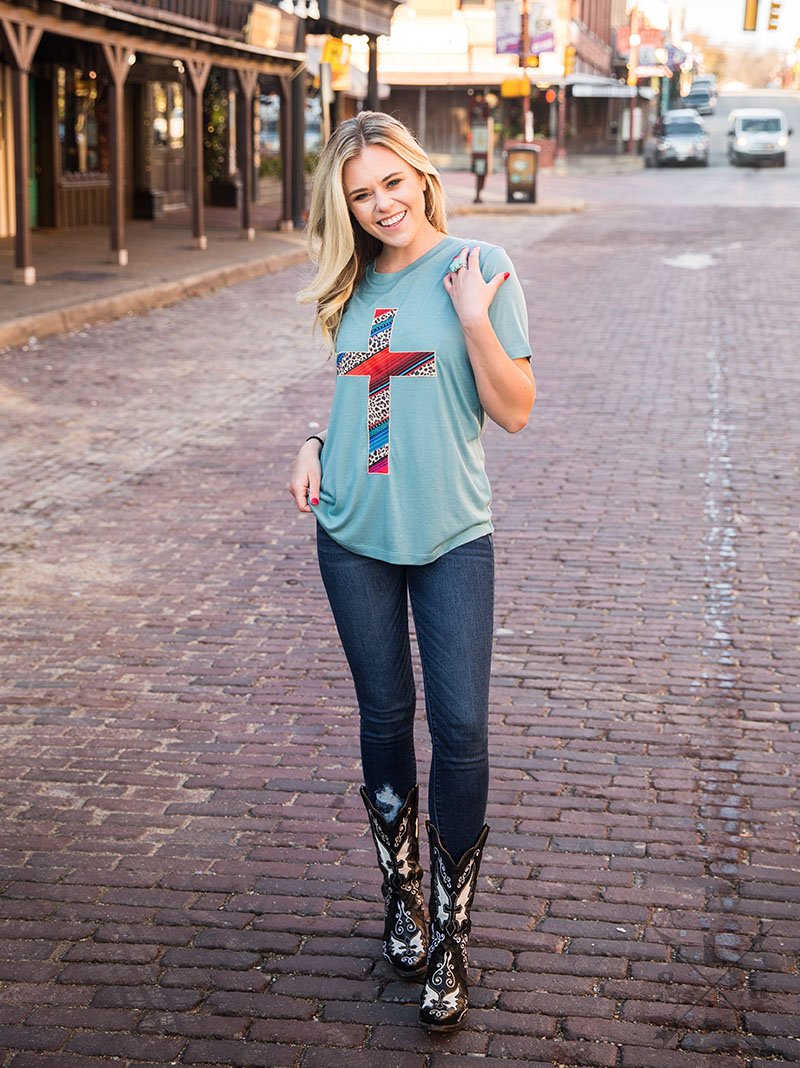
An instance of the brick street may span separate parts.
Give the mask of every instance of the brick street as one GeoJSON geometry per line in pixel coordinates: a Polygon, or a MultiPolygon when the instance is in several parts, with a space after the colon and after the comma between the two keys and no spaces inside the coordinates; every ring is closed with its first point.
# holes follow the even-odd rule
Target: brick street
{"type": "MultiPolygon", "coordinates": [[[[293,296],[308,268],[293,268],[155,312],[49,339],[0,355],[3,648],[0,879],[0,1068],[162,1068],[167,1065],[436,1068],[471,1064],[618,1068],[757,1068],[800,1061],[800,855],[797,830],[800,693],[797,580],[798,305],[797,208],[601,203],[564,218],[461,217],[451,229],[506,246],[528,292],[538,398],[529,427],[517,437],[490,427],[485,438],[495,493],[498,582],[491,732],[490,836],[475,904],[470,1015],[462,1033],[432,1039],[416,1026],[418,986],[397,981],[380,958],[380,884],[362,806],[354,698],[314,560],[311,519],[296,515],[284,487],[295,445],[325,421],[334,375],[293,296]]],[[[418,743],[426,774],[428,745],[420,700],[418,743]]]]}

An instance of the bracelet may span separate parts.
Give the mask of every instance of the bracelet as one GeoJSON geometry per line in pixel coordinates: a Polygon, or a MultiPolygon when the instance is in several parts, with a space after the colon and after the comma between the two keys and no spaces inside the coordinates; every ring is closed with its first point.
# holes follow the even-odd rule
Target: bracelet
{"type": "Polygon", "coordinates": [[[306,439],[306,443],[311,440],[317,440],[320,444],[321,448],[323,448],[325,443],[323,439],[317,435],[311,435],[306,439]]]}

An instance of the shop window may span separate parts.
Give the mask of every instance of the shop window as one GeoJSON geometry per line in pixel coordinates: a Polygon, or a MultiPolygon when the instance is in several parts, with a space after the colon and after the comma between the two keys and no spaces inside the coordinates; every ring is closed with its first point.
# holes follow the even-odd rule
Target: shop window
{"type": "Polygon", "coordinates": [[[107,109],[107,92],[96,71],[71,68],[58,68],[57,81],[58,133],[61,159],[61,170],[63,175],[107,175],[110,169],[109,160],[107,109]]]}
{"type": "Polygon", "coordinates": [[[178,83],[152,82],[153,119],[153,143],[156,148],[182,149],[184,145],[184,108],[183,87],[178,83]]]}

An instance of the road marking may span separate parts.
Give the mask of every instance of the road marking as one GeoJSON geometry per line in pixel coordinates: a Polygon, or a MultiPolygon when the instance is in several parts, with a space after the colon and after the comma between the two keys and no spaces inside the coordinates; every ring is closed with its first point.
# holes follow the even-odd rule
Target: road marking
{"type": "Polygon", "coordinates": [[[701,270],[715,265],[717,262],[711,254],[707,253],[685,253],[675,257],[662,259],[663,263],[675,267],[693,270],[701,270]]]}

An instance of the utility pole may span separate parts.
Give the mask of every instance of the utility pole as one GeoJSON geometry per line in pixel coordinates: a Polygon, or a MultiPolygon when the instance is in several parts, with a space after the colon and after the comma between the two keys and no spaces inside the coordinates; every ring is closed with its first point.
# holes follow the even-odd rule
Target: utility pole
{"type": "Polygon", "coordinates": [[[522,113],[523,141],[530,143],[533,139],[533,120],[530,102],[530,84],[527,72],[528,49],[530,40],[529,25],[529,0],[521,0],[521,23],[519,47],[519,66],[523,75],[528,82],[528,93],[522,96],[522,113]]]}
{"type": "Polygon", "coordinates": [[[630,99],[628,153],[632,155],[635,151],[634,120],[636,105],[638,80],[636,72],[638,65],[638,49],[641,42],[639,31],[639,15],[638,6],[635,0],[634,5],[630,11],[629,55],[627,84],[634,89],[630,99]]]}

